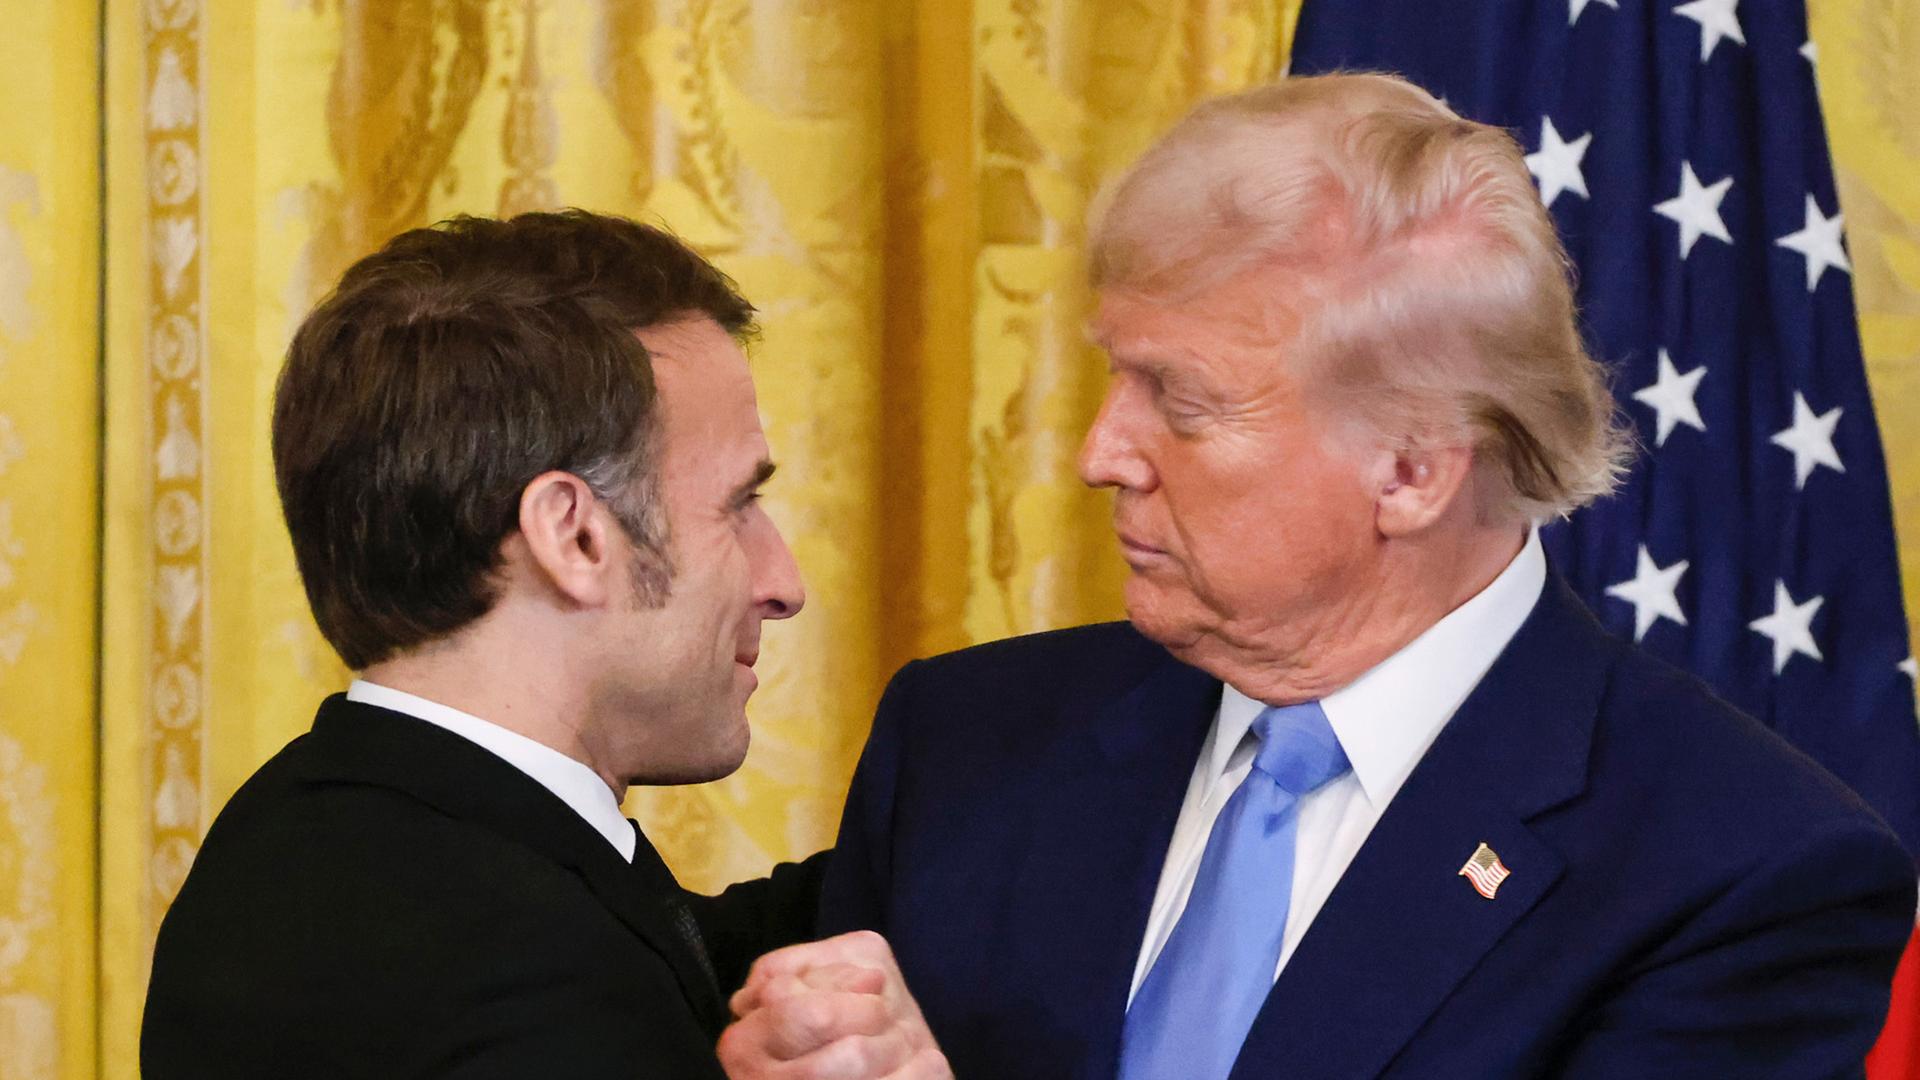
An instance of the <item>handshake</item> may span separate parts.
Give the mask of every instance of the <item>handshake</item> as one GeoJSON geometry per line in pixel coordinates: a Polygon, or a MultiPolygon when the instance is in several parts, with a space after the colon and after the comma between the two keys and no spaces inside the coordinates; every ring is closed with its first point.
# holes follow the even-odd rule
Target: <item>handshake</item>
{"type": "Polygon", "coordinates": [[[756,961],[744,985],[730,1000],[735,1020],[722,1035],[716,1050],[730,1080],[951,1080],[952,1073],[909,992],[887,942],[876,933],[861,931],[773,951],[756,961]]]}

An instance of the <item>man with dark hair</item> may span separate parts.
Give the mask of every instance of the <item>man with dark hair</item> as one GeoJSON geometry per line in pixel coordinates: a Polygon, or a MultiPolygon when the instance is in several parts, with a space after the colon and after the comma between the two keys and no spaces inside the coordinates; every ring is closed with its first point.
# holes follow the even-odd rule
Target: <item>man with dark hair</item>
{"type": "MultiPolygon", "coordinates": [[[[262,767],[222,810],[159,933],[141,1041],[147,1078],[227,1076],[721,1076],[713,1046],[728,1018],[724,998],[759,952],[809,936],[821,859],[708,899],[686,895],[619,803],[629,785],[696,783],[730,774],[744,758],[761,623],[801,609],[802,583],[783,539],[756,499],[773,470],[740,340],[752,332],[752,309],[726,277],[669,234],[623,220],[572,211],[498,221],[464,218],[404,234],[356,265],[296,332],[274,402],[273,447],[278,487],[301,577],[320,630],[360,678],[321,706],[313,727],[262,767]]],[[[843,1034],[881,1063],[910,1049],[878,997],[862,1032],[816,1031],[817,1045],[787,1040],[778,1053],[795,1059],[843,1034]]],[[[848,971],[816,981],[815,992],[875,994],[871,977],[848,971]]]]}

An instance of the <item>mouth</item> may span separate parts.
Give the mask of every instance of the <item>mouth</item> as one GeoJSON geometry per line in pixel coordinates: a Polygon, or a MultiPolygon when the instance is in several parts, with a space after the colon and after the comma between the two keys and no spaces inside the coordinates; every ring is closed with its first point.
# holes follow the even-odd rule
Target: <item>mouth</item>
{"type": "Polygon", "coordinates": [[[760,682],[758,675],[754,668],[758,656],[757,652],[737,654],[735,658],[735,680],[744,687],[744,691],[748,696],[758,689],[760,682]]]}
{"type": "Polygon", "coordinates": [[[1119,542],[1122,558],[1132,571],[1143,574],[1157,571],[1169,565],[1172,557],[1165,550],[1143,542],[1133,535],[1116,527],[1116,536],[1119,542]]]}

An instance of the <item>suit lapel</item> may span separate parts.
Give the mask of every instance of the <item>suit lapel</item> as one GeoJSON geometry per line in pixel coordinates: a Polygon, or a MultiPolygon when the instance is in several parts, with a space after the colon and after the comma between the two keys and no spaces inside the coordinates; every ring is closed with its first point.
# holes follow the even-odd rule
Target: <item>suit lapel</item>
{"type": "MultiPolygon", "coordinates": [[[[640,916],[650,928],[657,930],[664,924],[679,948],[665,954],[690,1001],[709,1004],[706,1016],[710,1023],[717,1021],[714,1031],[716,1036],[728,1019],[714,968],[698,924],[677,880],[637,823],[629,819],[637,840],[633,866],[625,868],[640,876],[641,889],[627,891],[641,900],[640,916]]],[[[608,881],[607,888],[617,888],[617,881],[608,881]]]]}
{"type": "Polygon", "coordinates": [[[1271,1061],[1295,1062],[1304,1074],[1327,1077],[1374,1077],[1490,948],[1537,902],[1563,871],[1561,862],[1498,802],[1456,790],[1434,799],[1432,791],[1415,792],[1412,778],[1393,805],[1409,812],[1384,818],[1342,878],[1281,975],[1248,1036],[1232,1076],[1241,1078],[1271,1075],[1271,1061]],[[1482,841],[1496,852],[1511,872],[1493,900],[1483,899],[1457,871],[1482,841]]]}
{"type": "Polygon", "coordinates": [[[1010,895],[1017,909],[994,953],[1001,959],[994,977],[1004,1001],[1023,1011],[1021,1027],[1042,1029],[1041,1042],[1058,1050],[1060,1067],[1076,1077],[1112,1077],[1131,978],[1163,861],[1192,769],[1219,700],[1220,683],[1156,650],[1158,657],[1146,678],[1116,699],[1091,709],[1080,725],[1050,748],[1028,775],[1047,780],[1036,792],[1010,895]]]}
{"type": "Polygon", "coordinates": [[[1559,856],[1529,830],[1529,819],[1576,796],[1583,789],[1592,725],[1613,645],[1562,581],[1551,576],[1532,615],[1433,744],[1369,836],[1302,940],[1260,1012],[1232,1074],[1238,1080],[1270,1075],[1278,1065],[1325,1077],[1376,1076],[1480,960],[1548,891],[1565,868],[1559,856]],[[1494,850],[1511,873],[1491,900],[1482,897],[1458,871],[1482,842],[1494,850]]]}
{"type": "Polygon", "coordinates": [[[323,704],[312,731],[332,769],[316,779],[376,784],[400,790],[458,819],[474,823],[515,842],[575,873],[603,906],[668,963],[696,1015],[717,1035],[727,1019],[725,1007],[706,961],[677,919],[684,909],[672,877],[643,834],[638,834],[635,864],[626,864],[608,842],[553,793],[494,754],[460,737],[411,716],[355,702],[336,694],[323,704]]]}

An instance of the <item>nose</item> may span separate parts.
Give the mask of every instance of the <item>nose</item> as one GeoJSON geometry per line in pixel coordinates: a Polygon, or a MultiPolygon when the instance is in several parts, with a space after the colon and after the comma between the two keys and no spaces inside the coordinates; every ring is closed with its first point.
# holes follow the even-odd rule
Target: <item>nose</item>
{"type": "Polygon", "coordinates": [[[756,540],[752,554],[754,568],[754,602],[764,619],[787,619],[798,613],[805,604],[805,590],[797,564],[784,538],[771,520],[761,515],[762,528],[754,531],[756,540]]]}
{"type": "Polygon", "coordinates": [[[1086,435],[1077,460],[1078,473],[1083,482],[1092,487],[1113,487],[1138,491],[1151,489],[1154,476],[1152,467],[1139,453],[1127,422],[1131,410],[1123,383],[1117,378],[1110,384],[1098,413],[1086,435]]]}

